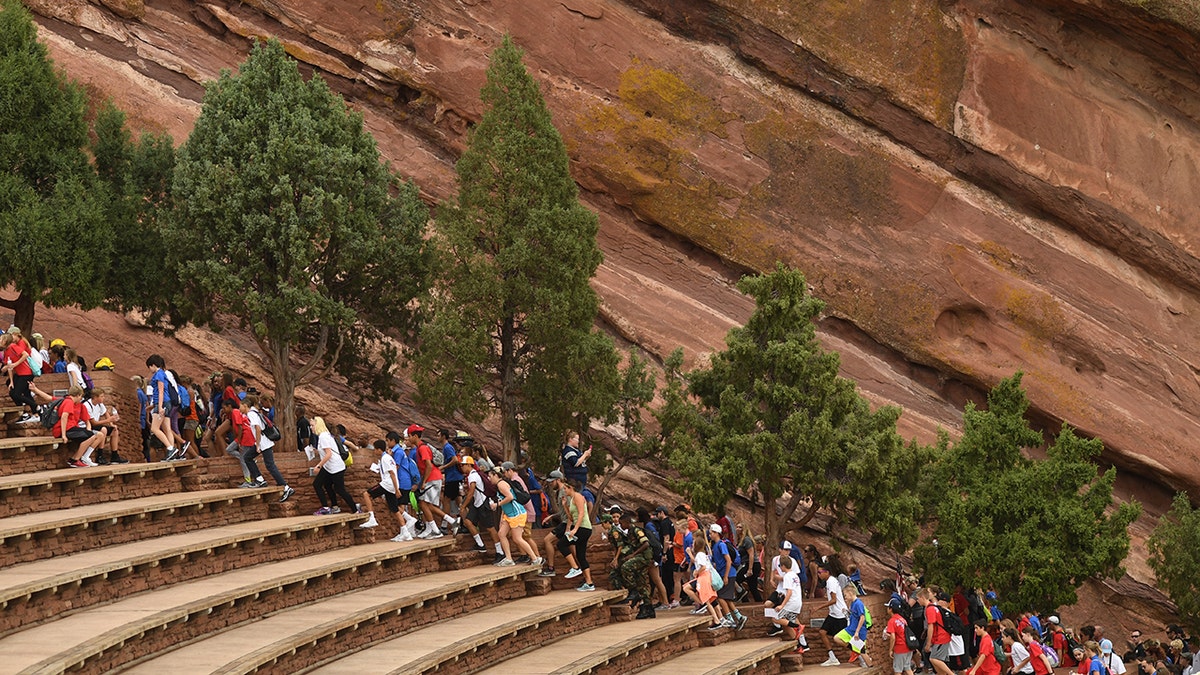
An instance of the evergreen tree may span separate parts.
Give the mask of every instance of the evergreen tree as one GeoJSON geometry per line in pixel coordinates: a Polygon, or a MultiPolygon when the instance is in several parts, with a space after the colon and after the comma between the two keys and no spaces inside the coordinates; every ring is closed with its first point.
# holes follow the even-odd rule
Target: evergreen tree
{"type": "Polygon", "coordinates": [[[1150,554],[1150,564],[1155,573],[1158,585],[1165,590],[1176,605],[1181,622],[1195,635],[1200,634],[1200,511],[1193,507],[1187,494],[1182,492],[1175,496],[1170,510],[1161,519],[1147,543],[1150,554]]]}
{"type": "Polygon", "coordinates": [[[771,274],[743,278],[738,288],[756,299],[756,308],[744,327],[732,329],[726,339],[727,349],[712,356],[711,365],[688,374],[689,390],[698,405],[681,396],[669,397],[659,418],[671,444],[671,462],[685,478],[681,485],[699,509],[716,509],[738,491],[753,490],[765,503],[765,532],[769,541],[778,541],[787,530],[804,526],[822,508],[836,520],[871,532],[874,541],[904,550],[916,537],[923,510],[914,485],[929,452],[915,444],[905,445],[894,429],[900,410],[888,407],[873,412],[849,380],[838,376],[838,354],[825,351],[816,340],[814,322],[824,303],[808,294],[804,275],[781,265],[771,274]]]}
{"type": "Polygon", "coordinates": [[[1029,405],[1018,374],[999,383],[988,395],[987,411],[968,404],[964,413],[964,433],[957,443],[942,449],[942,456],[926,477],[925,488],[937,525],[915,551],[917,564],[924,567],[930,582],[950,585],[960,582],[969,587],[995,588],[1005,612],[1034,610],[1050,612],[1076,601],[1076,590],[1089,576],[1119,576],[1129,547],[1128,526],[1141,512],[1137,503],[1113,504],[1112,490],[1117,471],[1111,468],[1099,476],[1092,459],[1102,451],[1102,442],[1080,438],[1066,425],[1047,451],[1045,461],[1024,457],[1021,449],[1041,447],[1043,436],[1028,425],[1025,415],[1029,405]]]}
{"type": "MultiPolygon", "coordinates": [[[[200,116],[186,144],[179,149],[173,184],[175,211],[163,234],[169,257],[163,268],[181,276],[182,290],[172,301],[173,320],[217,325],[218,314],[231,315],[248,327],[268,361],[273,376],[279,428],[294,428],[294,387],[324,376],[338,360],[344,345],[359,335],[410,329],[411,301],[420,291],[427,271],[422,236],[428,215],[413,185],[402,183],[380,160],[374,140],[363,128],[362,120],[317,76],[306,82],[277,40],[257,45],[236,75],[226,72],[208,87],[200,116]]],[[[294,435],[284,433],[284,445],[294,442],[294,435]]]]}
{"type": "Polygon", "coordinates": [[[421,398],[446,415],[458,411],[477,421],[491,411],[499,412],[504,452],[514,458],[523,434],[541,458],[550,458],[565,428],[584,426],[590,417],[610,417],[618,388],[616,355],[610,339],[593,330],[599,300],[589,283],[602,258],[596,243],[597,217],[580,204],[576,185],[569,174],[567,153],[536,83],[523,66],[520,51],[507,36],[493,54],[481,96],[487,108],[456,167],[460,190],[457,198],[440,207],[433,243],[437,253],[437,277],[417,355],[415,376],[421,398]]]}
{"type": "Polygon", "coordinates": [[[13,299],[0,299],[0,305],[15,311],[15,323],[28,334],[32,327],[36,305],[96,307],[106,298],[105,282],[112,253],[112,227],[104,217],[103,202],[95,197],[95,171],[87,158],[88,129],[85,119],[85,97],[80,87],[55,70],[43,45],[37,41],[36,28],[27,10],[17,0],[3,0],[0,6],[0,241],[0,287],[11,286],[18,295],[13,299]]]}

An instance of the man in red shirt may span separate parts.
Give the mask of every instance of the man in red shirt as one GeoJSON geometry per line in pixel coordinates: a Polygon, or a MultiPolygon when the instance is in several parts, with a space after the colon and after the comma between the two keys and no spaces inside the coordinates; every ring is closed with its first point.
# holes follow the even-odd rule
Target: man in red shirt
{"type": "Polygon", "coordinates": [[[434,519],[436,515],[447,531],[453,534],[452,529],[457,522],[455,518],[440,508],[443,482],[443,475],[434,460],[432,448],[422,440],[423,427],[413,424],[406,429],[407,435],[416,448],[416,462],[421,475],[422,485],[414,488],[418,493],[418,499],[426,525],[425,530],[417,538],[436,538],[443,535],[434,519]]]}
{"type": "Polygon", "coordinates": [[[929,654],[929,661],[938,675],[954,675],[948,664],[951,635],[946,629],[940,610],[934,598],[934,592],[926,586],[918,595],[918,602],[924,609],[926,628],[925,649],[929,654]]]}
{"type": "Polygon", "coordinates": [[[79,447],[67,464],[70,468],[84,468],[97,465],[91,462],[90,455],[103,442],[103,436],[93,432],[87,409],[83,402],[83,389],[76,385],[69,388],[68,395],[59,406],[59,436],[70,442],[79,442],[79,447]]]}
{"type": "Polygon", "coordinates": [[[913,675],[912,666],[912,653],[907,643],[906,636],[907,622],[901,613],[904,608],[903,603],[897,598],[892,598],[887,606],[891,613],[888,623],[885,629],[885,635],[888,642],[888,650],[893,656],[892,670],[895,675],[913,675]]]}

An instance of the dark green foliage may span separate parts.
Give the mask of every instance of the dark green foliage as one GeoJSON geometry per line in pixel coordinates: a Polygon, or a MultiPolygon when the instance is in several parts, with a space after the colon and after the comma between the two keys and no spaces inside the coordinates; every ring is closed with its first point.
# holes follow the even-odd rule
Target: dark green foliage
{"type": "Polygon", "coordinates": [[[1024,457],[1021,449],[1041,447],[1043,436],[1029,427],[1025,414],[1029,405],[1018,374],[1001,382],[989,393],[987,411],[968,404],[964,414],[964,433],[957,443],[942,446],[940,462],[926,475],[925,490],[937,520],[934,530],[915,551],[918,566],[925,567],[929,581],[947,585],[960,581],[969,586],[995,588],[1005,612],[1036,610],[1050,612],[1076,601],[1076,590],[1089,576],[1120,576],[1129,545],[1127,527],[1141,512],[1136,502],[1113,506],[1112,488],[1116,473],[1114,468],[1098,475],[1093,459],[1102,451],[1101,441],[1080,438],[1067,426],[1047,449],[1045,461],[1024,457]]]}
{"type": "Polygon", "coordinates": [[[101,201],[95,197],[95,172],[85,152],[88,129],[85,120],[85,97],[79,87],[55,71],[43,45],[36,40],[36,29],[27,10],[16,0],[4,0],[0,8],[0,238],[7,244],[0,248],[0,287],[12,286],[19,296],[0,304],[16,310],[16,323],[28,332],[32,325],[36,301],[51,306],[79,305],[85,308],[97,307],[107,295],[104,284],[112,251],[111,225],[106,221],[101,201]]]}
{"type": "Polygon", "coordinates": [[[806,524],[819,509],[825,509],[838,521],[872,532],[875,543],[891,545],[903,550],[915,540],[923,509],[914,489],[916,476],[928,458],[928,451],[915,444],[905,445],[894,429],[900,410],[888,407],[873,412],[851,382],[839,376],[838,354],[825,351],[816,340],[814,322],[824,303],[808,294],[803,274],[780,265],[772,274],[743,278],[738,288],[756,299],[756,309],[744,327],[732,329],[726,339],[727,349],[712,356],[711,365],[688,374],[689,390],[699,404],[696,408],[678,392],[669,392],[659,417],[672,447],[671,462],[686,479],[680,484],[700,509],[716,509],[739,491],[754,491],[767,503],[765,533],[776,541],[802,503],[805,507],[798,525],[806,524]],[[776,510],[776,500],[789,495],[781,511],[776,510]]]}
{"type": "Polygon", "coordinates": [[[1177,607],[1181,623],[1194,635],[1200,634],[1200,511],[1193,507],[1186,493],[1180,492],[1175,497],[1170,510],[1161,519],[1147,543],[1150,554],[1150,564],[1155,573],[1158,585],[1165,590],[1177,607]]]}
{"type": "MultiPolygon", "coordinates": [[[[212,324],[219,314],[231,315],[249,328],[271,363],[283,429],[291,424],[293,387],[319,376],[340,357],[343,345],[363,337],[378,338],[384,333],[401,336],[413,327],[412,300],[422,289],[428,267],[421,237],[428,215],[413,185],[401,182],[380,160],[374,140],[363,128],[362,120],[317,76],[305,82],[278,41],[258,45],[236,75],[226,72],[208,87],[202,112],[187,143],[179,150],[173,185],[175,216],[163,231],[169,257],[164,265],[180,276],[182,291],[173,297],[173,320],[212,324]]],[[[364,348],[357,365],[371,361],[364,348]]]]}
{"type": "Polygon", "coordinates": [[[430,316],[421,336],[415,374],[421,398],[446,415],[459,412],[474,420],[498,411],[505,453],[514,457],[523,435],[541,460],[552,456],[566,428],[583,426],[588,418],[610,416],[618,384],[616,373],[617,359],[610,339],[593,331],[598,302],[589,282],[602,258],[596,243],[597,217],[580,204],[564,146],[538,88],[520,60],[522,53],[507,37],[494,53],[481,96],[487,108],[457,165],[460,193],[440,208],[433,243],[437,252],[435,289],[429,301],[430,316]]]}

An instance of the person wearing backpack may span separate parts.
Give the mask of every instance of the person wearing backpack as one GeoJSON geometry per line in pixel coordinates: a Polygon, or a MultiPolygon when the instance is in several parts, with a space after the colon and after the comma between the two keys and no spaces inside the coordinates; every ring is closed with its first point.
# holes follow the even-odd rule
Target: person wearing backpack
{"type": "Polygon", "coordinates": [[[913,675],[913,650],[919,647],[919,641],[909,627],[904,615],[906,610],[903,600],[898,597],[892,597],[887,604],[890,615],[885,631],[888,648],[888,653],[892,654],[892,670],[895,675],[913,675]]]}
{"type": "MultiPolygon", "coordinates": [[[[1028,658],[1034,675],[1052,675],[1054,667],[1053,660],[1049,657],[1040,642],[1035,629],[1027,628],[1020,633],[1019,638],[1027,649],[1029,654],[1028,658]]],[[[1019,670],[1023,664],[1015,663],[1013,668],[1019,670]]]]}
{"type": "Polygon", "coordinates": [[[482,531],[487,531],[493,542],[496,556],[494,562],[499,562],[504,556],[497,529],[495,513],[488,506],[487,482],[484,477],[485,471],[483,458],[477,461],[465,452],[461,458],[461,464],[466,472],[465,488],[463,503],[466,510],[462,522],[466,525],[475,542],[474,552],[487,552],[481,536],[482,531]]]}
{"type": "MultiPolygon", "coordinates": [[[[494,564],[500,567],[515,566],[509,543],[510,537],[513,544],[530,557],[532,566],[539,567],[545,562],[523,538],[524,529],[528,515],[526,510],[518,499],[515,470],[511,468],[505,471],[500,467],[493,467],[488,478],[497,488],[497,500],[492,503],[492,508],[500,512],[499,538],[504,554],[503,559],[494,564]]],[[[528,495],[524,494],[525,499],[528,500],[528,495]]]]}
{"type": "Polygon", "coordinates": [[[1001,663],[997,657],[998,653],[1003,658],[1003,649],[999,640],[989,630],[989,622],[980,618],[974,625],[974,632],[980,642],[980,649],[976,662],[971,668],[967,669],[965,675],[1001,675],[1001,663]]]}
{"type": "Polygon", "coordinates": [[[747,619],[738,609],[735,604],[737,595],[735,582],[737,563],[740,557],[733,546],[722,538],[723,530],[721,524],[713,523],[708,528],[708,537],[711,549],[711,560],[715,571],[722,581],[721,587],[717,592],[718,602],[728,627],[740,630],[745,626],[747,619]]]}
{"type": "Polygon", "coordinates": [[[867,611],[864,603],[858,596],[857,587],[851,584],[842,589],[847,605],[847,627],[835,635],[833,639],[842,644],[849,645],[852,651],[851,662],[858,661],[860,668],[870,668],[871,664],[866,651],[866,642],[868,631],[867,611]]]}
{"type": "Polygon", "coordinates": [[[259,400],[256,395],[248,395],[243,402],[243,406],[256,443],[254,447],[244,454],[247,465],[254,464],[257,472],[256,456],[262,455],[267,470],[271,475],[277,486],[282,486],[284,490],[278,502],[286,502],[295,492],[287,482],[277,467],[274,460],[273,449],[275,442],[266,436],[264,432],[269,422],[266,415],[258,406],[259,400]]]}
{"type": "Polygon", "coordinates": [[[151,373],[149,380],[150,388],[150,430],[153,436],[158,439],[166,450],[168,459],[172,459],[176,455],[177,451],[170,425],[170,416],[176,404],[177,394],[170,384],[165,368],[165,362],[159,354],[153,354],[146,359],[145,365],[151,373]]]}
{"type": "Polygon", "coordinates": [[[532,489],[520,470],[518,470],[513,462],[502,462],[501,468],[502,472],[514,487],[518,502],[526,511],[526,519],[522,534],[522,538],[530,545],[534,552],[534,556],[530,557],[520,556],[513,561],[522,564],[527,564],[535,557],[542,557],[536,540],[533,534],[534,503],[536,499],[532,489]]]}
{"type": "Polygon", "coordinates": [[[944,617],[948,612],[943,613],[935,600],[935,593],[930,587],[922,588],[918,595],[918,603],[922,605],[926,628],[924,651],[929,654],[928,661],[938,675],[954,675],[948,664],[951,638],[944,617]]]}
{"type": "Polygon", "coordinates": [[[417,538],[437,538],[444,535],[434,517],[440,518],[440,522],[447,531],[453,533],[452,529],[457,523],[455,518],[441,509],[441,497],[443,482],[443,474],[434,461],[433,449],[421,439],[425,428],[412,423],[406,430],[408,437],[415,447],[415,457],[421,478],[417,497],[425,523],[425,528],[417,538]]]}

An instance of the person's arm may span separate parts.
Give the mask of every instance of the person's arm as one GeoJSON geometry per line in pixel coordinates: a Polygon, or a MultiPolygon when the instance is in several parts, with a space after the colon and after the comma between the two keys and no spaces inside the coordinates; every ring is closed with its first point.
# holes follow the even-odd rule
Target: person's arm
{"type": "Polygon", "coordinates": [[[897,637],[895,633],[891,630],[891,625],[889,624],[888,630],[885,631],[885,635],[887,643],[887,653],[894,653],[894,649],[896,642],[897,637]]]}
{"type": "Polygon", "coordinates": [[[389,470],[391,477],[392,484],[397,492],[399,492],[399,483],[397,469],[395,463],[393,462],[392,466],[389,470]]]}
{"type": "Polygon", "coordinates": [[[61,408],[63,404],[60,404],[60,438],[66,439],[67,435],[68,421],[68,415],[66,411],[62,411],[61,408]]]}
{"type": "MultiPolygon", "coordinates": [[[[254,439],[256,448],[261,445],[261,425],[256,425],[252,424],[251,426],[253,431],[254,439]]],[[[264,422],[263,421],[263,417],[261,412],[257,412],[260,423],[264,422]]]]}
{"type": "Polygon", "coordinates": [[[511,489],[506,480],[502,480],[497,483],[497,490],[505,497],[497,502],[495,506],[500,507],[513,501],[514,499],[511,489]]]}
{"type": "Polygon", "coordinates": [[[724,555],[726,563],[726,569],[723,578],[723,583],[728,583],[729,581],[730,574],[736,572],[733,568],[733,561],[728,549],[728,545],[726,545],[724,555]]]}
{"type": "Polygon", "coordinates": [[[159,414],[162,414],[164,407],[164,403],[165,391],[164,384],[163,380],[157,380],[158,396],[158,404],[157,408],[159,414]]]}
{"type": "Polygon", "coordinates": [[[982,646],[982,640],[981,643],[981,647],[976,661],[974,665],[966,671],[968,675],[974,675],[979,672],[982,665],[985,660],[987,655],[982,646]]]}
{"type": "MultiPolygon", "coordinates": [[[[569,522],[567,534],[570,537],[575,537],[582,523],[582,518],[572,518],[570,509],[565,509],[566,514],[569,522]]],[[[577,513],[582,514],[587,505],[580,503],[585,501],[581,493],[575,492],[572,498],[576,507],[577,513]]]]}
{"type": "Polygon", "coordinates": [[[924,646],[923,651],[927,652],[931,651],[932,642],[932,638],[936,629],[936,622],[930,622],[927,610],[928,606],[922,608],[923,617],[926,625],[924,646]]]}

